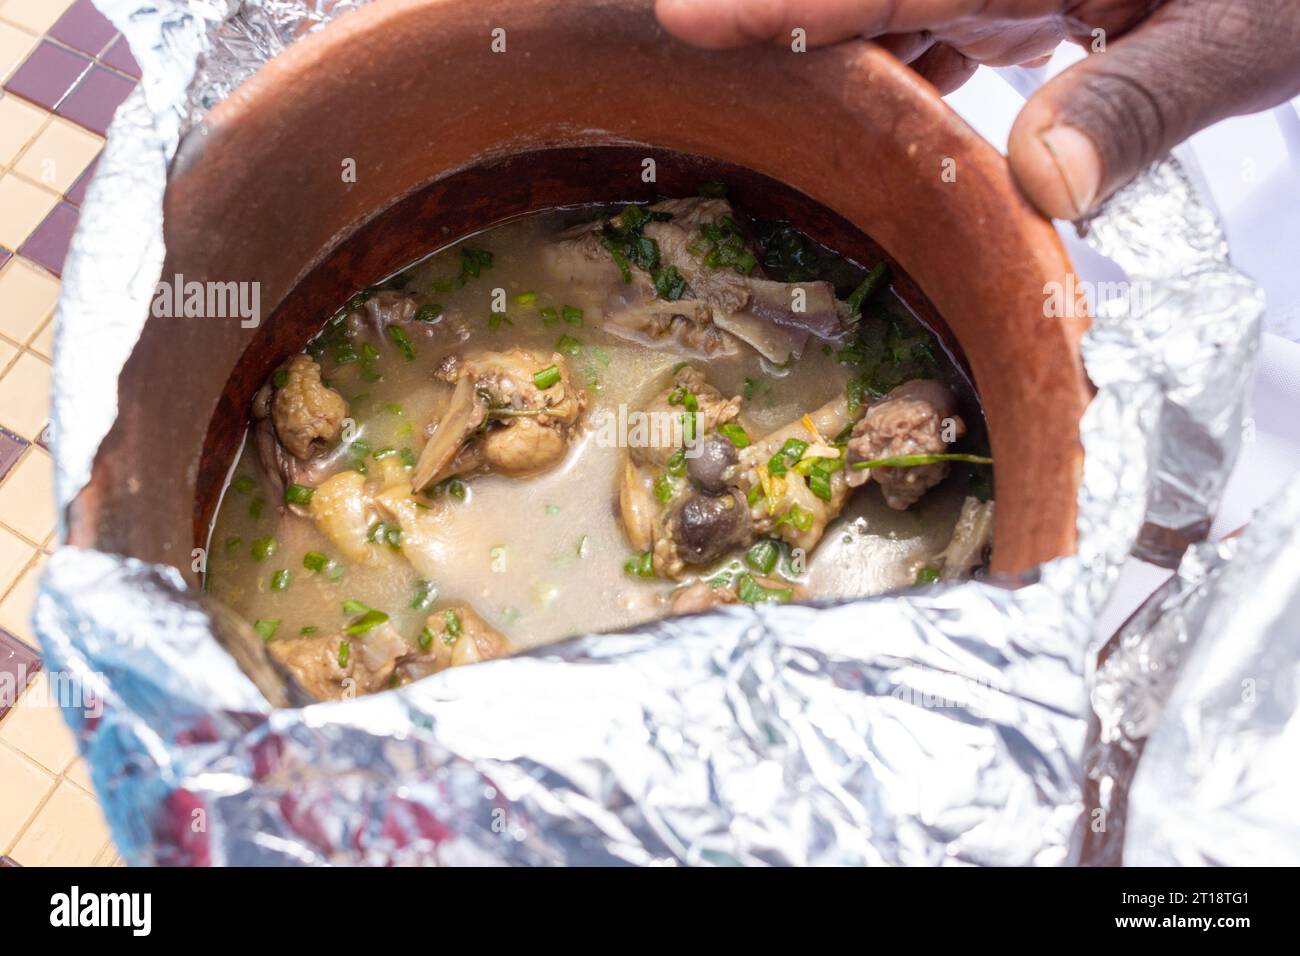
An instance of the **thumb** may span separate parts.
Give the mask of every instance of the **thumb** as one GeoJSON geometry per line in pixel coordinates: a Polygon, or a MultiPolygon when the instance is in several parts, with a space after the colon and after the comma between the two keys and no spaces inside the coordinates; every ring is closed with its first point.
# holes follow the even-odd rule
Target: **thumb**
{"type": "Polygon", "coordinates": [[[1098,51],[1045,85],[1029,100],[1013,127],[1008,150],[1012,169],[1023,191],[1040,210],[1053,218],[1076,219],[1092,211],[1102,200],[1192,134],[1228,116],[1261,110],[1285,101],[1300,90],[1300,4],[1292,0],[1177,0],[1167,3],[1134,32],[1098,51]]]}

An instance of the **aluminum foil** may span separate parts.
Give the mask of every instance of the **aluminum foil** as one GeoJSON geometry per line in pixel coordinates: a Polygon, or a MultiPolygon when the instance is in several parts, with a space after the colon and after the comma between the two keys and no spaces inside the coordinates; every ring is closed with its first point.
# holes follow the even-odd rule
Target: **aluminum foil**
{"type": "MultiPolygon", "coordinates": [[[[66,707],[123,857],[133,863],[1065,864],[1078,861],[1087,817],[1083,756],[1089,717],[1087,682],[1093,616],[1135,541],[1191,536],[1212,511],[1235,452],[1234,430],[1262,309],[1257,291],[1227,263],[1221,232],[1174,161],[1152,169],[1090,224],[1093,244],[1125,268],[1141,293],[1102,306],[1084,351],[1099,392],[1082,425],[1086,456],[1078,556],[1053,562],[1018,588],[985,581],[833,605],[729,608],[616,634],[585,636],[517,658],[452,670],[401,689],[356,700],[294,708],[260,690],[256,666],[230,656],[249,628],[186,590],[177,572],[117,556],[63,547],[50,559],[35,616],[49,665],[94,699],[95,708],[66,707]]],[[[354,4],[192,0],[97,0],[128,37],[145,71],[145,87],[120,110],[75,238],[60,308],[55,414],[59,498],[66,503],[85,482],[95,449],[113,421],[115,378],[139,331],[162,260],[161,206],[166,167],[186,126],[286,43],[354,4]]]]}

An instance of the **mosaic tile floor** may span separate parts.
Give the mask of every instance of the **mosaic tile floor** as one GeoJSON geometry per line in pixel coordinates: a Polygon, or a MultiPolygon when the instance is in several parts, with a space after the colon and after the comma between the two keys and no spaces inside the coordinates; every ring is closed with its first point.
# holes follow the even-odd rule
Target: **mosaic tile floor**
{"type": "Polygon", "coordinates": [[[52,547],[55,529],[51,460],[45,443],[51,375],[53,317],[64,261],[88,183],[114,111],[135,86],[140,72],[122,37],[88,0],[0,0],[0,297],[0,865],[111,865],[120,863],[73,740],[56,704],[57,688],[43,671],[28,618],[38,574],[52,547]]]}

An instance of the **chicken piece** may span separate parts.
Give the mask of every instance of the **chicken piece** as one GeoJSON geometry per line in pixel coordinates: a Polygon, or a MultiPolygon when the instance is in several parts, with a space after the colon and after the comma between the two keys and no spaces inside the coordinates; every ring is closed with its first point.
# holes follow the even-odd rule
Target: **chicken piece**
{"type": "Polygon", "coordinates": [[[350,560],[357,563],[374,564],[378,559],[378,548],[368,540],[369,530],[374,521],[373,504],[365,476],[355,471],[345,471],[328,478],[316,488],[308,506],[308,514],[323,534],[350,560]]]}
{"type": "Polygon", "coordinates": [[[442,375],[456,385],[450,400],[418,462],[412,484],[417,492],[447,477],[489,471],[516,477],[531,475],[555,466],[563,459],[586,404],[586,392],[574,385],[565,356],[517,348],[504,352],[482,353],[444,363],[442,375]]]}
{"type": "Polygon", "coordinates": [[[735,351],[735,340],[741,340],[778,365],[802,353],[810,332],[831,340],[843,332],[843,319],[831,285],[824,282],[782,283],[768,280],[756,265],[749,276],[728,268],[708,267],[700,251],[701,229],[706,226],[734,222],[734,212],[725,200],[692,198],[664,201],[647,208],[652,217],[641,226],[641,238],[654,243],[661,268],[674,268],[686,283],[680,297],[671,301],[658,294],[651,275],[637,266],[629,267],[629,281],[605,244],[607,232],[621,227],[622,217],[578,226],[561,235],[545,252],[552,272],[570,284],[603,290],[593,305],[611,331],[654,344],[669,337],[678,346],[712,358],[735,351]]]}
{"type": "Polygon", "coordinates": [[[337,446],[342,434],[342,424],[349,414],[348,403],[339,393],[322,382],[319,365],[308,355],[300,354],[292,357],[275,372],[253,397],[252,409],[254,446],[263,471],[271,485],[272,497],[282,512],[287,507],[300,515],[306,513],[301,505],[284,505],[284,491],[291,484],[315,485],[327,463],[328,452],[337,446]]]}
{"type": "Polygon", "coordinates": [[[639,552],[650,551],[654,546],[655,522],[663,507],[653,492],[653,479],[646,469],[639,468],[630,458],[624,461],[624,469],[619,489],[619,499],[620,513],[627,538],[633,549],[639,552]]]}
{"type": "Polygon", "coordinates": [[[671,594],[670,614],[677,615],[702,612],[720,606],[738,604],[739,600],[732,589],[727,587],[713,587],[706,581],[698,580],[693,583],[676,590],[671,594]]]}
{"type": "Polygon", "coordinates": [[[282,385],[275,387],[271,405],[271,415],[277,436],[285,449],[303,462],[319,452],[333,447],[341,438],[343,420],[348,416],[348,404],[338,392],[322,383],[320,366],[307,354],[299,354],[292,357],[282,369],[286,374],[282,385]]]}
{"type": "Polygon", "coordinates": [[[654,423],[667,423],[669,428],[654,424],[648,441],[631,443],[630,453],[636,464],[661,469],[681,446],[683,429],[679,424],[692,396],[698,406],[695,421],[695,435],[701,438],[716,430],[718,425],[732,421],[738,416],[741,405],[741,396],[726,397],[709,383],[704,373],[695,367],[687,365],[677,370],[669,386],[660,392],[641,410],[645,416],[642,420],[654,423]]]}
{"type": "Polygon", "coordinates": [[[297,635],[273,639],[267,646],[273,658],[291,673],[305,690],[320,700],[349,699],[358,695],[373,693],[392,685],[399,661],[410,652],[410,644],[386,621],[363,634],[297,635]]]}
{"type": "Polygon", "coordinates": [[[432,613],[425,623],[430,636],[428,648],[417,654],[408,654],[399,661],[399,678],[403,683],[419,679],[447,668],[496,659],[513,653],[514,648],[509,639],[494,629],[467,604],[453,604],[432,613]]]}
{"type": "Polygon", "coordinates": [[[956,413],[957,402],[952,390],[933,380],[915,379],[899,385],[870,407],[854,427],[848,445],[848,464],[851,484],[859,485],[872,477],[879,483],[886,502],[892,509],[905,510],[922,497],[925,492],[945,479],[950,471],[947,461],[908,467],[854,469],[853,463],[906,455],[941,454],[966,432],[966,424],[956,413]]]}

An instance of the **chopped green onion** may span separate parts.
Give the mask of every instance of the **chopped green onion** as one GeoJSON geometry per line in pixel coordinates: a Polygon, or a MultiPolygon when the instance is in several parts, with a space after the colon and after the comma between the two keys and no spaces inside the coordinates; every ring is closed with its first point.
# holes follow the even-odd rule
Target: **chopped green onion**
{"type": "Polygon", "coordinates": [[[225,550],[227,554],[232,553],[238,549],[242,540],[239,536],[226,537],[224,544],[225,550]]]}
{"type": "Polygon", "coordinates": [[[583,346],[580,340],[570,336],[566,333],[559,338],[555,346],[555,350],[571,357],[576,357],[580,352],[583,346]]]}
{"type": "Polygon", "coordinates": [[[297,484],[291,484],[286,488],[285,495],[285,500],[287,503],[305,505],[309,504],[314,493],[314,489],[310,487],[297,484]]]}
{"type": "Polygon", "coordinates": [[[418,644],[421,650],[428,651],[432,644],[434,635],[432,631],[426,626],[422,628],[418,638],[418,644]]]}
{"type": "Polygon", "coordinates": [[[416,457],[412,449],[408,447],[403,447],[399,453],[400,460],[405,467],[412,468],[416,466],[416,457]]]}
{"type": "Polygon", "coordinates": [[[938,581],[940,572],[938,568],[931,566],[923,566],[917,571],[916,578],[916,584],[920,585],[933,583],[938,581]]]}
{"type": "Polygon", "coordinates": [[[312,625],[301,627],[299,634],[304,636],[316,633],[319,631],[319,627],[312,625]]]}
{"type": "Polygon", "coordinates": [[[771,539],[762,539],[755,544],[745,552],[744,559],[748,565],[763,574],[768,574],[774,569],[779,558],[779,548],[776,542],[771,539]]]}
{"type": "Polygon", "coordinates": [[[272,377],[272,383],[274,388],[281,389],[288,385],[289,377],[288,371],[282,368],[277,370],[272,377]]]}
{"type": "Polygon", "coordinates": [[[677,484],[672,478],[669,473],[665,472],[656,478],[653,484],[653,489],[656,497],[663,505],[668,503],[677,495],[677,484]]]}
{"type": "Polygon", "coordinates": [[[725,183],[718,181],[710,181],[701,184],[698,188],[698,194],[704,198],[725,198],[727,195],[727,187],[725,183]]]}
{"type": "Polygon", "coordinates": [[[519,293],[515,298],[516,305],[527,306],[534,304],[537,298],[537,294],[534,292],[519,293]]]}
{"type": "Polygon", "coordinates": [[[465,482],[458,478],[451,478],[446,481],[447,492],[452,496],[459,500],[464,501],[467,495],[467,486],[465,482]]]}
{"type": "Polygon", "coordinates": [[[769,588],[759,584],[750,574],[742,574],[737,582],[737,596],[742,602],[750,604],[767,602],[788,603],[793,599],[793,590],[789,588],[769,588]]]}
{"type": "Polygon", "coordinates": [[[560,381],[561,377],[560,369],[554,364],[552,364],[534,374],[533,379],[535,385],[538,389],[543,390],[549,389],[560,381]]]}
{"type": "Polygon", "coordinates": [[[359,618],[344,628],[345,633],[356,635],[364,634],[389,620],[387,613],[372,609],[367,611],[359,618]]]}
{"type": "Polygon", "coordinates": [[[254,624],[254,631],[265,641],[269,641],[275,633],[281,623],[281,619],[257,619],[254,624]]]}
{"type": "Polygon", "coordinates": [[[355,616],[364,613],[372,609],[368,605],[353,599],[347,599],[342,604],[342,611],[345,616],[355,616]]]}
{"type": "Polygon", "coordinates": [[[580,309],[566,304],[562,308],[562,319],[566,324],[574,326],[583,326],[584,311],[580,309]]]}
{"type": "Polygon", "coordinates": [[[549,327],[559,324],[560,318],[558,311],[552,307],[545,307],[538,311],[543,321],[544,326],[549,327]]]}
{"type": "Polygon", "coordinates": [[[773,476],[782,476],[801,459],[808,447],[808,443],[793,437],[787,439],[782,447],[769,461],[767,467],[769,474],[773,476]]]}
{"type": "Polygon", "coordinates": [[[265,504],[265,499],[259,496],[250,501],[248,512],[251,517],[256,520],[261,517],[265,504]]]}
{"type": "Polygon", "coordinates": [[[311,571],[316,572],[323,571],[330,562],[326,555],[318,551],[313,550],[306,553],[303,558],[303,567],[311,571]]]}
{"type": "Polygon", "coordinates": [[[861,314],[864,303],[876,292],[881,285],[887,281],[889,273],[889,266],[885,260],[876,265],[848,297],[847,302],[851,316],[857,316],[861,314]]]}
{"type": "Polygon", "coordinates": [[[255,539],[251,545],[251,554],[253,558],[260,561],[268,558],[274,554],[276,550],[276,539],[272,536],[266,536],[255,539]]]}
{"type": "Polygon", "coordinates": [[[944,461],[954,461],[985,465],[993,465],[993,460],[987,457],[968,454],[952,454],[923,454],[895,456],[852,463],[851,467],[857,470],[881,467],[908,467],[921,466],[944,461]]]}
{"type": "Polygon", "coordinates": [[[443,306],[436,304],[424,304],[418,308],[413,319],[420,322],[431,323],[437,320],[441,315],[443,311],[443,306]]]}
{"type": "Polygon", "coordinates": [[[421,579],[416,582],[416,592],[409,606],[412,610],[425,611],[436,601],[438,593],[436,586],[428,580],[421,579]]]}
{"type": "Polygon", "coordinates": [[[494,312],[489,315],[488,322],[488,327],[490,331],[496,331],[505,326],[513,326],[513,321],[504,313],[496,313],[494,312]]]}
{"type": "Polygon", "coordinates": [[[447,633],[454,639],[459,637],[462,632],[462,621],[456,611],[449,609],[444,612],[444,622],[447,633]]]}
{"type": "Polygon", "coordinates": [[[686,474],[687,468],[687,462],[684,450],[679,447],[669,458],[667,462],[667,470],[669,474],[675,477],[680,477],[686,474]]]}
{"type": "Polygon", "coordinates": [[[676,301],[682,298],[686,289],[686,281],[675,266],[669,266],[654,273],[653,280],[657,297],[667,301],[676,301]]]}
{"type": "Polygon", "coordinates": [[[290,581],[290,572],[286,569],[280,569],[273,573],[270,580],[270,587],[272,591],[283,591],[288,588],[290,581]]]}
{"type": "Polygon", "coordinates": [[[646,551],[630,557],[624,565],[625,574],[646,578],[655,577],[652,551],[646,551]]]}
{"type": "Polygon", "coordinates": [[[347,640],[342,640],[339,645],[337,659],[338,665],[341,669],[347,667],[350,655],[350,644],[347,640]]]}
{"type": "Polygon", "coordinates": [[[751,441],[747,433],[743,427],[736,423],[725,423],[718,426],[718,432],[728,439],[735,448],[742,449],[749,446],[751,441]]]}

